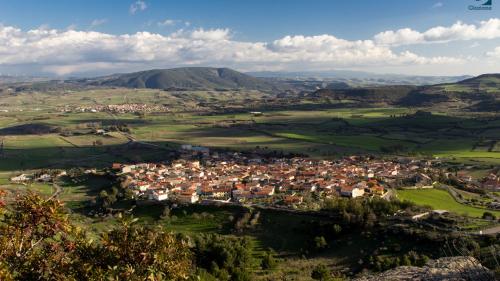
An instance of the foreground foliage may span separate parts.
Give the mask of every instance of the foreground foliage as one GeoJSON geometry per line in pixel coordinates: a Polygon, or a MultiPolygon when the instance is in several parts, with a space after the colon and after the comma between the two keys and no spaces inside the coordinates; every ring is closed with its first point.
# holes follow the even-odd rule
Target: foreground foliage
{"type": "Polygon", "coordinates": [[[103,234],[96,239],[91,239],[84,230],[71,224],[61,202],[52,198],[44,199],[38,195],[30,193],[22,197],[17,198],[14,205],[7,207],[3,202],[0,206],[0,280],[185,280],[189,275],[193,267],[192,253],[189,248],[187,241],[171,233],[156,229],[147,228],[134,224],[135,220],[121,219],[121,225],[103,234]]]}
{"type": "Polygon", "coordinates": [[[224,280],[239,281],[250,280],[250,269],[254,262],[250,239],[209,234],[190,237],[165,231],[159,226],[155,228],[141,226],[136,219],[118,216],[118,226],[96,237],[82,228],[71,223],[62,203],[54,198],[45,199],[33,192],[15,199],[14,203],[7,205],[0,200],[0,280],[148,280],[224,280]]]}

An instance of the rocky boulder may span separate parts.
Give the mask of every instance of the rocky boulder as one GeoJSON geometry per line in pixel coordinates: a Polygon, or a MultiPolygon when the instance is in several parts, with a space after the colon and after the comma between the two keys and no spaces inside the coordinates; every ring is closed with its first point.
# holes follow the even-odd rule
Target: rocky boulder
{"type": "Polygon", "coordinates": [[[402,266],[374,275],[360,277],[353,280],[360,281],[430,281],[486,281],[495,280],[493,273],[488,269],[483,266],[474,257],[460,256],[455,257],[447,257],[429,261],[424,267],[408,266],[402,266]]]}

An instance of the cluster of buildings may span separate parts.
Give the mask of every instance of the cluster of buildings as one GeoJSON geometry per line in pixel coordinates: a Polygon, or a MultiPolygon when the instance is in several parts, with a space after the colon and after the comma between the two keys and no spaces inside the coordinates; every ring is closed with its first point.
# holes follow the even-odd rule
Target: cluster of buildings
{"type": "Polygon", "coordinates": [[[263,198],[267,202],[288,204],[300,204],[307,194],[315,193],[324,196],[343,196],[353,198],[363,196],[384,196],[387,190],[387,184],[396,181],[398,177],[409,177],[429,168],[431,164],[425,161],[409,161],[402,162],[356,157],[350,157],[334,161],[315,160],[302,158],[263,158],[248,156],[238,153],[210,153],[202,147],[183,147],[185,155],[169,164],[159,164],[147,163],[128,165],[116,163],[112,168],[119,174],[123,176],[126,186],[134,191],[138,198],[161,201],[168,200],[183,203],[194,203],[199,201],[256,202],[263,198]]]}
{"type": "Polygon", "coordinates": [[[21,174],[11,177],[10,180],[12,183],[23,184],[33,182],[51,182],[57,177],[66,175],[66,171],[61,171],[54,173],[40,171],[32,174],[21,174]]]}
{"type": "Polygon", "coordinates": [[[467,187],[475,189],[481,189],[491,191],[500,191],[500,180],[499,171],[493,171],[481,179],[474,179],[473,177],[466,173],[459,172],[457,175],[458,180],[467,187]]]}
{"type": "Polygon", "coordinates": [[[480,179],[480,184],[483,189],[498,191],[500,190],[500,177],[498,174],[494,173],[490,173],[490,174],[486,176],[481,180],[480,179]]]}
{"type": "Polygon", "coordinates": [[[102,105],[98,105],[78,106],[74,108],[66,107],[60,111],[69,112],[90,112],[94,113],[99,112],[125,113],[146,112],[165,112],[170,111],[168,107],[162,105],[146,104],[129,103],[125,104],[118,104],[102,105]]]}

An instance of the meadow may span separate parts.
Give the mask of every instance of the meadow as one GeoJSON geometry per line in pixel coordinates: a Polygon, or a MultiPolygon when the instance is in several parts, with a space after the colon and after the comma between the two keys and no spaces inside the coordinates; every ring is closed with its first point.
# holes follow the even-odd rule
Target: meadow
{"type": "Polygon", "coordinates": [[[405,190],[398,190],[397,195],[400,200],[407,200],[419,205],[429,206],[433,209],[438,210],[446,210],[461,215],[475,217],[482,217],[483,213],[486,211],[490,212],[496,215],[497,217],[500,216],[500,212],[473,207],[458,203],[447,191],[439,189],[409,189],[405,190]]]}
{"type": "Polygon", "coordinates": [[[4,144],[3,154],[0,160],[0,171],[11,171],[47,167],[95,166],[102,167],[113,162],[143,161],[159,159],[159,151],[151,146],[130,146],[130,138],[168,148],[187,143],[227,149],[250,150],[257,148],[265,150],[300,153],[319,158],[333,158],[354,153],[388,154],[443,157],[456,162],[471,162],[493,165],[500,164],[498,132],[500,128],[500,120],[494,117],[483,118],[472,115],[457,116],[451,112],[436,111],[431,115],[415,116],[416,109],[393,107],[356,108],[335,104],[329,109],[306,100],[301,103],[307,106],[301,109],[271,109],[264,111],[262,115],[254,115],[249,111],[260,111],[266,95],[255,91],[198,91],[174,92],[146,89],[139,90],[123,89],[92,89],[90,90],[26,93],[0,96],[0,109],[8,111],[0,113],[0,138],[4,144]],[[113,114],[105,112],[63,112],[65,108],[98,104],[119,104],[126,103],[164,104],[170,108],[169,112],[140,115],[131,113],[113,114]],[[20,132],[13,133],[7,129],[26,124],[40,124],[69,134],[53,132],[33,133],[20,132]],[[118,126],[127,126],[129,133],[113,132],[106,137],[90,133],[90,129],[118,126]]]}

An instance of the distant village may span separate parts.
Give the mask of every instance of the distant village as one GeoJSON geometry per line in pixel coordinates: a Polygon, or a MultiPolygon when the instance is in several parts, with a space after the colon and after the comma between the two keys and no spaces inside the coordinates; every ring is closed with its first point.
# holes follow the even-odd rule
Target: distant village
{"type": "Polygon", "coordinates": [[[169,111],[169,108],[163,105],[144,104],[130,103],[124,104],[110,104],[108,105],[100,104],[84,106],[80,105],[75,107],[67,106],[59,110],[65,112],[89,112],[93,113],[102,112],[123,113],[150,112],[165,112],[169,111]]]}
{"type": "MultiPolygon", "coordinates": [[[[465,188],[473,188],[500,192],[500,177],[495,173],[491,173],[478,181],[460,172],[456,173],[445,171],[440,160],[402,158],[384,159],[367,156],[351,156],[336,160],[319,160],[299,157],[287,158],[265,157],[258,154],[212,151],[207,147],[187,145],[182,145],[179,158],[169,163],[148,163],[128,164],[114,163],[111,168],[113,173],[121,179],[123,187],[131,190],[137,199],[142,202],[158,202],[165,201],[183,204],[191,204],[195,203],[208,204],[240,203],[294,207],[301,205],[308,198],[325,198],[339,196],[351,198],[363,197],[374,197],[391,198],[391,188],[407,187],[418,188],[432,188],[435,183],[432,179],[441,174],[454,179],[465,188]]],[[[21,174],[10,178],[12,183],[50,182],[58,177],[66,175],[65,171],[40,171],[33,174],[21,174]]],[[[84,172],[90,174],[95,173],[96,169],[89,169],[84,172]]]]}
{"type": "Polygon", "coordinates": [[[389,184],[394,184],[402,178],[414,178],[419,185],[432,185],[432,179],[425,173],[433,169],[432,161],[403,159],[391,161],[366,157],[353,156],[334,161],[318,160],[303,158],[264,158],[246,155],[236,152],[211,152],[208,148],[188,145],[183,145],[181,158],[169,164],[144,163],[138,164],[113,164],[113,170],[123,178],[126,187],[132,190],[137,197],[145,200],[162,201],[167,200],[180,203],[197,203],[229,202],[292,205],[301,204],[305,198],[314,193],[323,196],[342,196],[353,198],[364,196],[376,196],[383,197],[387,195],[389,184]]]}

